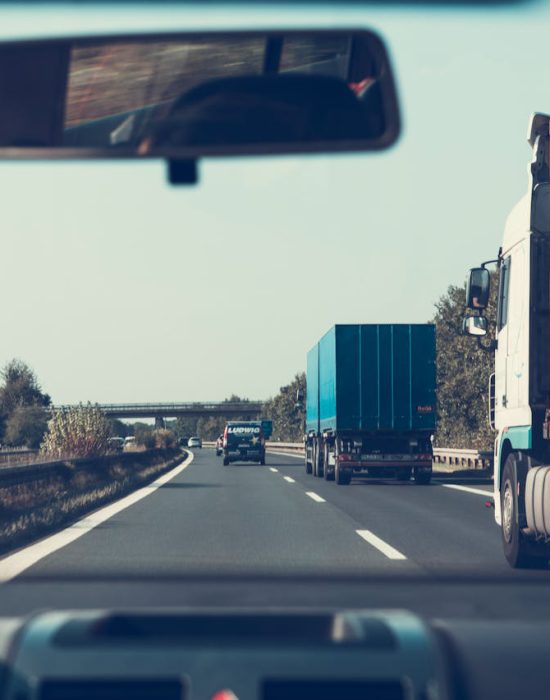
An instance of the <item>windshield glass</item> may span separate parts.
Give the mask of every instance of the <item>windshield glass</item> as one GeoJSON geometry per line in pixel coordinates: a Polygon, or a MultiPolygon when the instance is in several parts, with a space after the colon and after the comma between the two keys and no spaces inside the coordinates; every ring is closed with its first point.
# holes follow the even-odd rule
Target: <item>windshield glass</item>
{"type": "MultiPolygon", "coordinates": [[[[532,572],[513,570],[503,552],[502,519],[513,505],[513,478],[507,500],[493,481],[495,438],[508,455],[533,447],[532,435],[543,435],[546,396],[531,406],[530,371],[529,261],[542,258],[523,240],[530,229],[530,199],[505,223],[517,202],[529,192],[526,170],[534,155],[525,138],[531,112],[550,113],[550,95],[544,73],[550,7],[537,2],[482,8],[319,6],[120,6],[0,6],[0,39],[165,31],[276,28],[372,28],[381,34],[391,55],[405,127],[399,142],[386,153],[202,160],[197,185],[170,187],[163,162],[1,162],[3,269],[0,283],[3,293],[0,408],[0,581],[33,574],[45,576],[275,574],[435,576],[486,575],[532,576],[532,572]],[[496,257],[502,245],[508,262],[507,323],[498,330],[498,349],[480,350],[475,339],[461,336],[466,271],[496,257]],[[489,425],[489,376],[496,373],[496,430],[489,425]],[[40,480],[20,485],[14,472],[40,463],[40,480]],[[31,551],[33,542],[62,534],[64,543],[31,551]],[[70,480],[60,463],[75,465],[70,480]]],[[[200,42],[149,44],[138,56],[131,41],[105,52],[99,44],[76,45],[71,52],[65,135],[93,121],[161,105],[195,83],[198,62],[208,77],[262,73],[265,45],[253,39],[221,51],[200,42]]],[[[287,41],[280,56],[280,71],[345,75],[350,49],[343,39],[326,44],[300,38],[287,41]]],[[[494,341],[498,271],[493,264],[486,344],[494,341]]],[[[548,205],[537,203],[537,217],[548,217],[548,205]]]]}

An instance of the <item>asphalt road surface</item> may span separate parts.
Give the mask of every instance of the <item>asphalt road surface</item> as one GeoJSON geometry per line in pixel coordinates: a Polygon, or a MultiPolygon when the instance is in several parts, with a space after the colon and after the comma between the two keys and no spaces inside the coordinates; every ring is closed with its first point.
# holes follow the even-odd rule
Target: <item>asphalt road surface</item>
{"type": "MultiPolygon", "coordinates": [[[[492,494],[489,482],[435,480],[428,486],[357,476],[348,487],[306,475],[302,458],[268,452],[266,466],[249,463],[233,463],[225,468],[212,449],[194,449],[193,461],[159,486],[146,487],[135,501],[114,504],[114,512],[100,510],[39,546],[21,551],[0,560],[1,608],[11,600],[3,594],[16,581],[32,582],[59,579],[98,580],[115,576],[148,579],[193,576],[216,577],[245,575],[266,576],[344,574],[371,580],[374,575],[398,580],[403,575],[426,578],[484,572],[494,577],[521,574],[510,570],[502,554],[499,531],[485,503],[492,494]]],[[[35,588],[30,605],[34,609],[38,602],[35,588]]],[[[534,575],[549,577],[547,572],[527,572],[534,575]]],[[[53,589],[41,587],[42,594],[53,589]]]]}

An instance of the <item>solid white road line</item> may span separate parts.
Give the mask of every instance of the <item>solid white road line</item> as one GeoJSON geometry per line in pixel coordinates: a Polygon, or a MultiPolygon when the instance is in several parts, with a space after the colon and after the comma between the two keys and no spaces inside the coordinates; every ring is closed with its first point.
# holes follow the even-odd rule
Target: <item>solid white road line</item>
{"type": "Polygon", "coordinates": [[[366,541],[377,549],[390,559],[395,560],[406,560],[406,557],[400,552],[368,530],[356,530],[356,533],[366,541]]]}
{"type": "Polygon", "coordinates": [[[269,468],[271,472],[277,473],[278,471],[278,469],[271,467],[269,468]]]}
{"type": "Polygon", "coordinates": [[[493,491],[485,490],[461,485],[451,484],[440,484],[444,487],[454,489],[487,497],[491,497],[493,495],[493,491]]]}
{"type": "Polygon", "coordinates": [[[63,530],[53,535],[28,546],[21,550],[0,560],[0,583],[8,582],[45,557],[76,540],[107,520],[149,495],[178,475],[192,463],[194,456],[192,452],[184,462],[160,477],[148,485],[111,504],[100,509],[63,530]]]}
{"type": "Polygon", "coordinates": [[[302,461],[304,460],[304,454],[300,454],[282,451],[280,450],[268,450],[270,449],[266,450],[269,454],[275,455],[279,455],[296,458],[302,461]]]}
{"type": "Polygon", "coordinates": [[[295,483],[295,480],[292,478],[288,476],[284,476],[283,479],[290,483],[295,483]]]}
{"type": "Polygon", "coordinates": [[[313,500],[319,503],[323,503],[327,501],[314,492],[308,491],[305,493],[313,500]]]}

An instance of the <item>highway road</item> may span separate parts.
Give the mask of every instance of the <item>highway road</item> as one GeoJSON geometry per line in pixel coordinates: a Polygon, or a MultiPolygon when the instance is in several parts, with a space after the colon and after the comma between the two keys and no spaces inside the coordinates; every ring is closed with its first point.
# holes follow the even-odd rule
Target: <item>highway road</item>
{"type": "MultiPolygon", "coordinates": [[[[141,492],[139,499],[119,502],[107,514],[103,508],[68,530],[70,537],[63,542],[67,530],[42,543],[38,554],[35,546],[0,560],[0,577],[9,582],[0,587],[0,611],[9,606],[11,611],[35,608],[39,604],[66,605],[71,601],[61,593],[62,586],[51,586],[48,581],[131,579],[147,581],[185,577],[221,578],[241,575],[275,577],[288,575],[317,576],[321,574],[351,575],[364,580],[379,576],[399,580],[399,576],[432,577],[485,573],[492,576],[538,575],[547,577],[547,572],[511,572],[502,555],[499,531],[493,521],[493,512],[484,505],[491,492],[490,483],[463,483],[435,480],[429,487],[389,480],[356,479],[345,488],[305,474],[302,457],[269,453],[266,466],[238,462],[225,467],[212,449],[194,450],[194,456],[175,474],[141,492]],[[11,582],[39,583],[26,600],[24,587],[18,587],[17,596],[8,594],[11,582]],[[19,573],[17,568],[26,555],[31,557],[19,573]]],[[[90,604],[98,602],[89,590],[90,604]]]]}

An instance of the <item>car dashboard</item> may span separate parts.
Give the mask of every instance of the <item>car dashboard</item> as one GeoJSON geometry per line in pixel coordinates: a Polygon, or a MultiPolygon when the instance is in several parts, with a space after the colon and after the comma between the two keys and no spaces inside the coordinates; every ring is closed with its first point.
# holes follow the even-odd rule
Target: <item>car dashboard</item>
{"type": "Polygon", "coordinates": [[[550,674],[547,661],[550,644],[550,627],[547,623],[458,620],[427,620],[407,611],[347,610],[328,612],[272,610],[267,613],[250,610],[175,610],[155,611],[45,611],[26,618],[4,618],[0,620],[0,700],[114,700],[119,698],[141,700],[414,700],[546,697],[550,674]]]}

